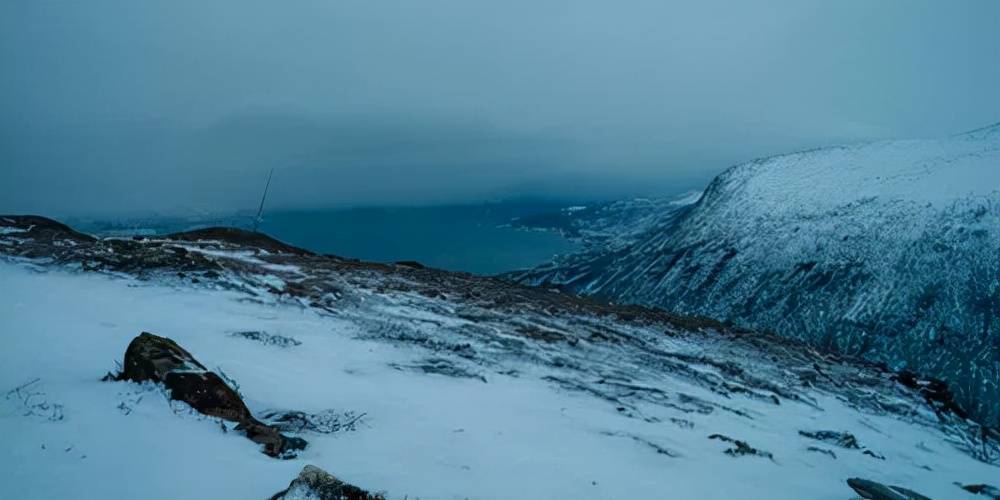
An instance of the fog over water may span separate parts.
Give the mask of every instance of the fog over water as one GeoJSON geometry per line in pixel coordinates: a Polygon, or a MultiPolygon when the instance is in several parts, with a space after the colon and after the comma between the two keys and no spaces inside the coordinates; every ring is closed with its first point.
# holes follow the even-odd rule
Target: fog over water
{"type": "Polygon", "coordinates": [[[299,209],[360,205],[422,205],[526,197],[578,200],[675,193],[701,186],[728,165],[754,157],[848,141],[952,134],[1000,120],[1000,3],[991,1],[815,1],[717,2],[551,0],[376,2],[356,0],[284,2],[242,1],[10,1],[0,2],[0,211],[65,215],[253,208],[269,169],[277,168],[271,203],[276,208],[299,209]]]}

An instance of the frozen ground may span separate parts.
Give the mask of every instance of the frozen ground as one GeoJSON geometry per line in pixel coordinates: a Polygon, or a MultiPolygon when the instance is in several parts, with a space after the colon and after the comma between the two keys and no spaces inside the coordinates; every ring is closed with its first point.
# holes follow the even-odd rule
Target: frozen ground
{"type": "Polygon", "coordinates": [[[769,336],[726,330],[721,325],[639,310],[611,309],[561,294],[453,273],[346,262],[333,258],[282,253],[217,241],[89,241],[47,227],[9,233],[0,264],[0,418],[5,444],[0,450],[0,498],[265,498],[284,487],[309,462],[365,489],[386,491],[390,498],[450,499],[523,498],[693,498],[852,499],[844,480],[855,476],[903,485],[934,498],[975,498],[952,484],[996,481],[1000,469],[973,458],[968,424],[946,414],[936,415],[924,401],[877,368],[828,357],[769,336]],[[311,444],[296,460],[281,461],[260,454],[253,443],[167,400],[156,387],[101,381],[135,335],[144,330],[173,338],[209,367],[235,379],[255,415],[274,409],[361,416],[352,430],[303,435],[311,444]],[[799,431],[848,431],[860,445],[851,449],[800,435],[799,431]],[[737,445],[708,437],[718,433],[747,443],[761,454],[729,455],[724,451],[737,445]],[[280,337],[298,342],[266,342],[280,337]],[[244,337],[236,332],[266,332],[244,337]]]}

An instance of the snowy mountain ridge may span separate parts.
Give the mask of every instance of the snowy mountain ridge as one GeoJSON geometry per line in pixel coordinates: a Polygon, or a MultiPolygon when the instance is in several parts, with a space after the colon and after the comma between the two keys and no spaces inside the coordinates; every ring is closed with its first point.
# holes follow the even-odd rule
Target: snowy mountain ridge
{"type": "Polygon", "coordinates": [[[1000,123],[964,134],[933,140],[887,141],[812,150],[756,160],[729,169],[712,182],[699,202],[682,214],[666,211],[659,221],[627,248],[598,248],[559,259],[552,264],[513,276],[524,283],[553,285],[622,302],[655,305],[677,313],[702,315],[803,340],[833,352],[857,355],[949,380],[970,412],[986,422],[1000,423],[1000,128],[1000,123]]]}
{"type": "Polygon", "coordinates": [[[1000,169],[987,167],[995,165],[1000,152],[1000,123],[968,133],[943,139],[883,141],[818,149],[756,160],[730,169],[717,180],[729,196],[740,197],[754,209],[799,215],[817,213],[869,199],[900,200],[917,203],[927,203],[939,209],[956,201],[995,195],[1000,189],[1000,169]]]}
{"type": "Polygon", "coordinates": [[[934,498],[976,498],[973,491],[956,486],[994,481],[1000,456],[1000,433],[967,420],[955,411],[946,387],[876,365],[823,354],[794,341],[646,308],[610,305],[549,290],[407,264],[383,265],[312,254],[258,234],[228,229],[209,229],[157,238],[95,239],[39,217],[0,217],[0,279],[11,293],[0,302],[5,349],[0,352],[0,421],[8,432],[0,459],[8,476],[0,485],[2,498],[263,498],[285,487],[304,463],[315,464],[353,484],[397,498],[658,498],[667,494],[679,498],[845,498],[853,488],[878,488],[855,477],[906,487],[934,498]],[[294,460],[267,458],[221,422],[196,415],[163,397],[155,386],[98,380],[142,329],[171,337],[236,386],[253,412],[264,420],[275,410],[301,412],[303,420],[336,423],[298,431],[310,444],[294,460]]]}

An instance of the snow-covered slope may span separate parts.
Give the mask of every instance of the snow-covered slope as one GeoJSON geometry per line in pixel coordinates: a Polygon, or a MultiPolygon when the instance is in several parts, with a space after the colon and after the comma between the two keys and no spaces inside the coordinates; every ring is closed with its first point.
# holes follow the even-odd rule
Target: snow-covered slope
{"type": "Polygon", "coordinates": [[[5,443],[0,452],[0,498],[263,498],[285,487],[305,462],[315,464],[349,482],[397,498],[704,498],[842,499],[851,494],[844,480],[856,476],[908,487],[935,498],[975,498],[952,483],[996,482],[999,434],[982,442],[983,429],[949,412],[946,392],[912,390],[913,383],[875,366],[823,355],[794,342],[643,308],[616,307],[548,290],[523,287],[499,280],[408,266],[387,266],[312,255],[255,234],[211,230],[164,239],[93,240],[42,218],[0,218],[0,389],[0,419],[5,443]],[[294,461],[275,460],[257,452],[254,444],[178,403],[170,404],[156,386],[99,381],[142,329],[174,338],[208,367],[235,380],[253,412],[260,417],[270,409],[297,410],[347,426],[302,434],[310,445],[294,461]]]}
{"type": "Polygon", "coordinates": [[[936,140],[890,141],[814,150],[758,160],[731,168],[713,181],[699,202],[679,217],[667,212],[662,221],[627,248],[600,249],[568,257],[516,277],[532,284],[557,284],[574,291],[605,296],[621,302],[656,305],[678,313],[703,315],[804,340],[835,352],[857,354],[949,380],[973,415],[1000,426],[1000,124],[964,134],[936,140]]]}

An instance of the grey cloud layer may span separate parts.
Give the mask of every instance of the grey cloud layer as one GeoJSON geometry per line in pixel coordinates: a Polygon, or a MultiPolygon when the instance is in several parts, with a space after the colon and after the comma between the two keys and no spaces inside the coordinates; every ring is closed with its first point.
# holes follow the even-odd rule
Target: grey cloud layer
{"type": "Polygon", "coordinates": [[[947,134],[1000,120],[1000,4],[988,1],[945,2],[889,1],[648,2],[427,0],[418,2],[324,1],[282,2],[41,2],[17,0],[0,4],[0,211],[75,213],[197,208],[226,209],[251,205],[268,168],[279,168],[274,203],[289,206],[468,201],[500,196],[608,197],[671,192],[700,184],[731,163],[761,155],[850,140],[947,134]]]}

